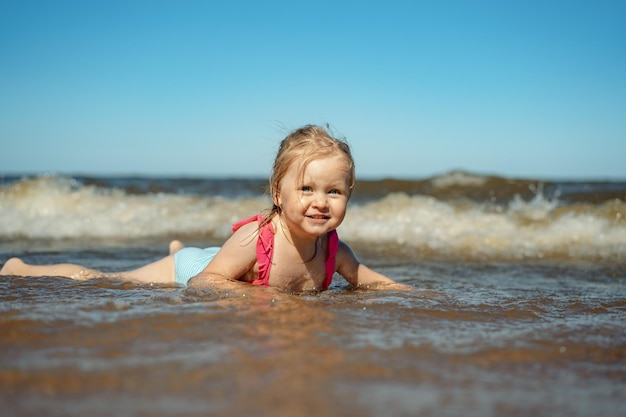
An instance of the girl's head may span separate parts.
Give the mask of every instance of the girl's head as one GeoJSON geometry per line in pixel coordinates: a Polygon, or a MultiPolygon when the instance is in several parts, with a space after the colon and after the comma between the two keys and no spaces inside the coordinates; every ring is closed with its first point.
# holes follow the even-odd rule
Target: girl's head
{"type": "Polygon", "coordinates": [[[326,128],[312,125],[307,125],[294,131],[285,138],[281,143],[274,163],[269,186],[274,205],[272,212],[279,212],[280,209],[277,204],[281,181],[293,163],[298,164],[299,175],[302,176],[307,165],[313,160],[338,156],[344,158],[349,170],[348,186],[351,194],[355,183],[355,167],[349,146],[346,142],[333,137],[326,128]]]}

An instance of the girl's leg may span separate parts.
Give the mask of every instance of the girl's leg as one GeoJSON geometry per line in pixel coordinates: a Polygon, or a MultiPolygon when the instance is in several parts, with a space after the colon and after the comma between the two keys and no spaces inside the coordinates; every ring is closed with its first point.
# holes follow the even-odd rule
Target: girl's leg
{"type": "Polygon", "coordinates": [[[13,276],[50,276],[65,277],[77,280],[83,280],[100,277],[101,278],[112,278],[127,281],[134,281],[148,283],[152,282],[159,283],[175,283],[174,259],[172,255],[169,255],[164,258],[137,269],[130,271],[116,272],[106,273],[75,264],[30,265],[25,263],[20,258],[11,258],[4,265],[0,271],[0,275],[13,276]]]}
{"type": "Polygon", "coordinates": [[[185,246],[180,241],[171,241],[169,248],[170,255],[147,265],[131,271],[126,271],[114,273],[106,273],[75,264],[33,265],[26,264],[20,258],[11,258],[4,265],[0,271],[0,275],[25,276],[58,276],[65,277],[77,280],[84,280],[99,277],[103,277],[148,283],[175,283],[175,268],[173,254],[177,252],[185,246]]]}
{"type": "Polygon", "coordinates": [[[170,255],[174,255],[177,252],[185,247],[183,243],[178,240],[174,240],[170,242],[169,247],[169,253],[170,255]]]}
{"type": "Polygon", "coordinates": [[[131,271],[127,271],[119,273],[115,273],[107,274],[106,276],[127,281],[135,281],[145,283],[161,283],[170,284],[175,283],[175,265],[173,255],[168,255],[166,257],[142,267],[131,271]]]}
{"type": "Polygon", "coordinates": [[[168,284],[176,282],[175,271],[174,254],[185,247],[183,243],[177,240],[172,240],[169,245],[169,255],[159,260],[142,267],[135,270],[123,272],[116,274],[108,274],[108,276],[124,280],[141,282],[146,283],[163,283],[168,284]]]}
{"type": "Polygon", "coordinates": [[[35,265],[31,265],[24,263],[20,258],[10,258],[4,265],[0,271],[0,275],[25,276],[59,276],[66,277],[78,280],[82,280],[103,274],[98,271],[87,268],[80,265],[74,264],[35,265]]]}

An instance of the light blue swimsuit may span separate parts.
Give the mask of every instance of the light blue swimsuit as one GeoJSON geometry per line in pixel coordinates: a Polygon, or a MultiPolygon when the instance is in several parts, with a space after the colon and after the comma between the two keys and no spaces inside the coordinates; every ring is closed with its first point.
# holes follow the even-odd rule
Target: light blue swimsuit
{"type": "Polygon", "coordinates": [[[174,254],[175,272],[175,278],[177,283],[184,285],[193,277],[202,272],[218,252],[222,248],[218,247],[209,247],[204,249],[195,247],[185,247],[174,254]]]}

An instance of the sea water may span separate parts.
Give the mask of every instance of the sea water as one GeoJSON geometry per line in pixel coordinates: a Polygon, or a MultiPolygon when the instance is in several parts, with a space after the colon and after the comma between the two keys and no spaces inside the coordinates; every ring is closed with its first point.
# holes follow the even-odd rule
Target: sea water
{"type": "MultiPolygon", "coordinates": [[[[278,415],[453,416],[625,416],[626,412],[626,182],[520,180],[453,172],[424,180],[359,181],[339,233],[365,264],[416,290],[410,292],[350,290],[339,276],[324,293],[289,294],[269,288],[245,287],[239,292],[126,283],[103,279],[79,282],[57,277],[0,277],[0,408],[6,416],[278,415]]],[[[231,223],[267,209],[266,181],[252,179],[132,178],[48,175],[3,177],[0,188],[0,263],[16,255],[33,264],[72,262],[105,271],[132,269],[163,256],[172,237],[197,246],[219,245],[231,234],[231,223]]]]}

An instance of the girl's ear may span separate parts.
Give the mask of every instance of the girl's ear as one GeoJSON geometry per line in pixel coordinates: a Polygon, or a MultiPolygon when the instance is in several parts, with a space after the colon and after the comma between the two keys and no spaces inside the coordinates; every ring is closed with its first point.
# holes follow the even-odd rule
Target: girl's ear
{"type": "Polygon", "coordinates": [[[279,191],[276,191],[273,196],[273,202],[275,206],[280,207],[282,206],[282,200],[281,200],[279,191]]]}
{"type": "Polygon", "coordinates": [[[279,187],[275,187],[272,193],[272,201],[276,207],[280,207],[282,204],[282,202],[280,198],[280,190],[277,188],[279,187]]]}

